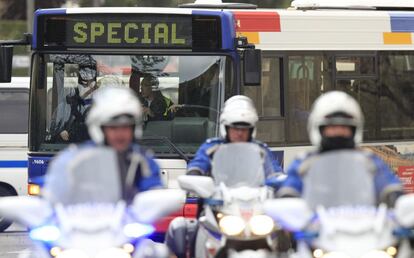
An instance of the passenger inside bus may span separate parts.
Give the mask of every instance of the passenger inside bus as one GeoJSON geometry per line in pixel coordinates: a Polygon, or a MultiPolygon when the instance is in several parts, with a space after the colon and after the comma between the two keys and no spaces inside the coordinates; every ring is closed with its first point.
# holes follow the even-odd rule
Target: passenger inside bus
{"type": "Polygon", "coordinates": [[[86,116],[91,104],[92,97],[92,93],[98,88],[96,78],[97,80],[97,75],[96,66],[80,66],[77,72],[77,87],[68,89],[69,93],[65,97],[64,101],[61,101],[54,112],[50,128],[50,141],[57,142],[80,142],[88,139],[89,137],[86,129],[85,120],[86,116]],[[62,109],[67,111],[62,112],[62,109]]]}
{"type": "MultiPolygon", "coordinates": [[[[172,120],[172,113],[170,108],[173,104],[172,100],[162,94],[159,88],[159,82],[158,78],[151,75],[145,75],[140,84],[140,90],[138,93],[140,100],[143,105],[143,113],[145,121],[149,121],[172,120]]],[[[139,76],[138,80],[132,83],[132,88],[136,90],[136,84],[139,84],[139,76]]]]}

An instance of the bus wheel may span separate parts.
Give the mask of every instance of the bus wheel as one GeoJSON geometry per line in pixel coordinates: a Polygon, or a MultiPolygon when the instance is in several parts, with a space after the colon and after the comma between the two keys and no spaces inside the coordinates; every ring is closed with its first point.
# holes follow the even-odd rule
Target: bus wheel
{"type": "MultiPolygon", "coordinates": [[[[5,185],[0,184],[0,199],[1,197],[12,196],[16,196],[17,194],[17,193],[12,187],[5,185]]],[[[11,221],[6,220],[0,216],[0,232],[2,232],[8,228],[12,223],[11,221]]]]}

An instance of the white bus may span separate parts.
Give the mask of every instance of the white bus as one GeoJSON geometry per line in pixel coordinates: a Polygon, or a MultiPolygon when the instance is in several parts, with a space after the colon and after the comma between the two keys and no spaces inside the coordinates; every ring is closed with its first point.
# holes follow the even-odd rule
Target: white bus
{"type": "Polygon", "coordinates": [[[347,92],[359,101],[365,116],[364,141],[369,148],[381,156],[398,174],[407,185],[407,191],[414,191],[412,180],[414,173],[414,47],[413,42],[414,22],[414,1],[352,1],[295,0],[290,8],[281,10],[238,10],[234,12],[237,19],[237,33],[248,37],[248,41],[255,44],[257,48],[262,50],[262,87],[242,87],[244,94],[253,98],[260,116],[258,138],[270,145],[286,168],[298,152],[310,148],[306,128],[307,120],[312,103],[320,94],[332,90],[339,90],[347,92]]]}
{"type": "MultiPolygon", "coordinates": [[[[28,183],[27,164],[28,138],[27,140],[28,127],[29,93],[30,77],[13,77],[11,83],[0,83],[0,173],[0,197],[16,195],[26,195],[28,183]]],[[[0,216],[0,232],[6,229],[11,223],[4,221],[0,216]]]]}

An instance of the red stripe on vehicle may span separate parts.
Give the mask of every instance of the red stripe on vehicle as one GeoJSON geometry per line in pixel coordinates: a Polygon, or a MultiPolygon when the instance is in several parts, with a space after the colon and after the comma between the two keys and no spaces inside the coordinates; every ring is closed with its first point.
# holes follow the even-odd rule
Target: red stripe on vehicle
{"type": "Polygon", "coordinates": [[[280,15],[276,12],[233,12],[236,20],[236,31],[239,32],[280,32],[280,15]]]}

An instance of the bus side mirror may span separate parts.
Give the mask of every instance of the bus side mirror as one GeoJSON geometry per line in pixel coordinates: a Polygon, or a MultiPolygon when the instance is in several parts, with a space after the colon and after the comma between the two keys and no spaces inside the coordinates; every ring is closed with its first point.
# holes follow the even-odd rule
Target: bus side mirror
{"type": "Polygon", "coordinates": [[[243,71],[244,85],[251,86],[260,86],[261,84],[261,77],[262,73],[261,64],[261,50],[257,49],[245,49],[244,52],[244,60],[243,65],[244,63],[243,71]]]}
{"type": "Polygon", "coordinates": [[[12,72],[12,68],[13,50],[13,46],[9,46],[1,45],[0,48],[0,82],[11,82],[12,72]]]}

